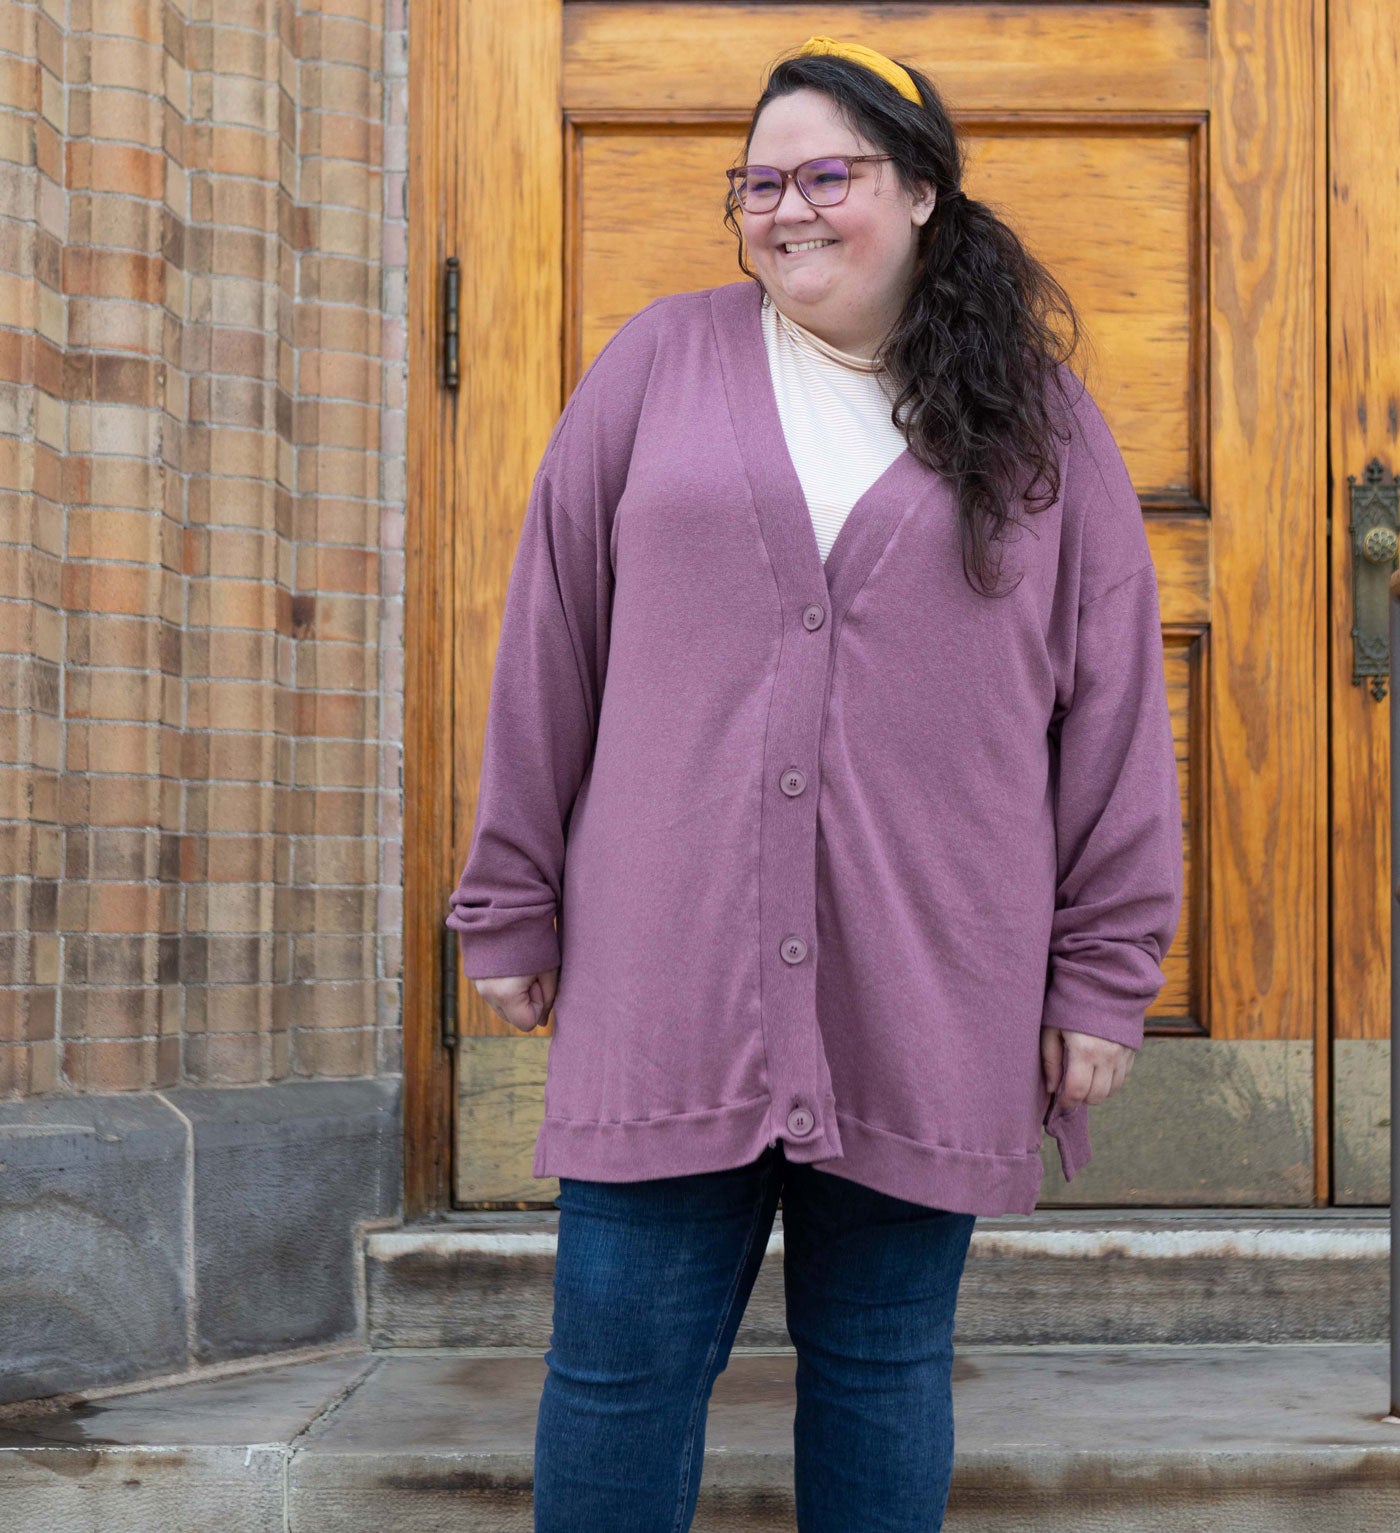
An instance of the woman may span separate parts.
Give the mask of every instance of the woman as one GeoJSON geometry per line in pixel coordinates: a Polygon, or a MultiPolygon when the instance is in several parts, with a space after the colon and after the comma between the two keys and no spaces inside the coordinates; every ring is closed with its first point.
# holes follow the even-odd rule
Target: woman
{"type": "Polygon", "coordinates": [[[1048,323],[1057,311],[1078,334],[1069,300],[989,209],[962,194],[959,140],[930,81],[873,51],[816,37],[774,68],[755,110],[725,214],[756,279],[659,299],[628,319],[583,375],[550,439],[527,508],[502,620],[471,850],[447,920],[460,933],[464,969],[500,1016],[525,1031],[556,1011],[534,1175],[560,1178],[554,1321],[536,1438],[536,1529],[649,1533],[689,1528],[697,1500],[709,1393],[727,1358],[781,1200],[788,1329],[796,1348],[795,1503],[801,1533],[938,1529],[952,1466],[951,1338],[957,1294],[975,1217],[1034,1209],[1047,1125],[1068,1178],[1089,1158],[1086,1116],[1127,1078],[1181,908],[1181,820],[1153,570],[1140,508],[1116,445],[1048,323]]]}

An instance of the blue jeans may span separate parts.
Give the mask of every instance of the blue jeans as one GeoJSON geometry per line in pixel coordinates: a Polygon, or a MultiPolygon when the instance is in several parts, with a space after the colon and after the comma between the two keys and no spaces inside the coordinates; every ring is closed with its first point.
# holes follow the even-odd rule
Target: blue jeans
{"type": "Polygon", "coordinates": [[[936,1533],[942,1526],[952,1471],[954,1432],[951,1391],[952,1331],[958,1290],[976,1216],[911,1203],[786,1158],[781,1142],[747,1165],[717,1172],[620,1183],[561,1178],[553,1324],[535,1441],[534,1512],[536,1533],[687,1533],[700,1489],[707,1410],[713,1382],[724,1369],[782,1197],[787,1326],[797,1354],[793,1453],[798,1533],[936,1533]]]}

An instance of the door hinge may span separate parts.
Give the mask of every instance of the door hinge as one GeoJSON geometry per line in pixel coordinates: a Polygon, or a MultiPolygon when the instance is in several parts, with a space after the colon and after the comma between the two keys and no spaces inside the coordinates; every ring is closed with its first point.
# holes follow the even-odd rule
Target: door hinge
{"type": "Polygon", "coordinates": [[[455,1050],[458,1040],[457,1019],[458,995],[459,941],[457,932],[453,928],[443,927],[440,994],[441,998],[441,1039],[444,1049],[455,1050]]]}
{"type": "Polygon", "coordinates": [[[456,390],[459,385],[459,323],[460,301],[460,267],[458,257],[452,256],[446,259],[443,314],[443,380],[445,387],[456,390]]]}

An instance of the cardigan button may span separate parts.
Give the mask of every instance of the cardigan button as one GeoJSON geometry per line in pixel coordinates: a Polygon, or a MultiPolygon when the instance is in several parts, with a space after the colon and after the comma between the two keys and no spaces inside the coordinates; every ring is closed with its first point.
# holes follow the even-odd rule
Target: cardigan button
{"type": "Polygon", "coordinates": [[[804,627],[810,631],[819,628],[824,623],[825,611],[822,605],[817,603],[812,603],[805,607],[802,614],[802,620],[804,627]]]}
{"type": "Polygon", "coordinates": [[[796,768],[791,768],[784,773],[780,781],[782,792],[788,796],[794,797],[802,793],[805,787],[806,779],[804,774],[796,768]]]}
{"type": "Polygon", "coordinates": [[[810,1133],[814,1125],[813,1115],[807,1110],[799,1107],[792,1110],[787,1117],[787,1127],[793,1134],[801,1137],[810,1133]]]}
{"type": "Polygon", "coordinates": [[[781,954],[784,960],[790,964],[800,963],[808,951],[806,942],[798,936],[792,935],[782,941],[781,954]]]}

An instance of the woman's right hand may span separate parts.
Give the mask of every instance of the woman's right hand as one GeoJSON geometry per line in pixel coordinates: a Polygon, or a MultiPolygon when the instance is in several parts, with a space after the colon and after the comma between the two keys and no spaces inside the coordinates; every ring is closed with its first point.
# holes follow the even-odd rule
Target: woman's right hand
{"type": "Polygon", "coordinates": [[[548,1016],[556,995],[559,969],[555,968],[530,976],[485,978],[472,981],[479,993],[496,1014],[517,1030],[527,1032],[543,1024],[548,1016]]]}

